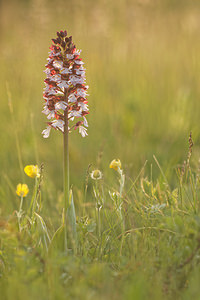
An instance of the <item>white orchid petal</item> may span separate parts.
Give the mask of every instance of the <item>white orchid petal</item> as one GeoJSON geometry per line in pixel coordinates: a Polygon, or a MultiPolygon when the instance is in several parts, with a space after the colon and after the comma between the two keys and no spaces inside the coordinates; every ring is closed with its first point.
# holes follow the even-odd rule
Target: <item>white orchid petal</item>
{"type": "Polygon", "coordinates": [[[84,120],[83,123],[85,127],[88,127],[88,123],[86,118],[84,116],[83,119],[84,120]]]}
{"type": "Polygon", "coordinates": [[[44,130],[42,131],[43,137],[44,138],[48,138],[50,133],[51,127],[49,126],[44,130]]]}
{"type": "Polygon", "coordinates": [[[82,126],[79,126],[79,132],[82,136],[83,137],[87,136],[88,134],[87,133],[87,129],[82,126]]]}

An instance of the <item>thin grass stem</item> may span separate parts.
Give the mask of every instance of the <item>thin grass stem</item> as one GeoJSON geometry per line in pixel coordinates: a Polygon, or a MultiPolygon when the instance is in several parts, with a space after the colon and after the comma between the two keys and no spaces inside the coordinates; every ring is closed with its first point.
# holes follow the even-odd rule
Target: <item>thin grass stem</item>
{"type": "Polygon", "coordinates": [[[11,93],[10,91],[8,82],[6,82],[6,86],[8,99],[8,104],[10,112],[12,118],[13,128],[15,136],[16,146],[18,158],[20,170],[21,172],[22,179],[24,179],[23,163],[22,158],[21,152],[19,139],[17,131],[17,124],[15,119],[13,107],[11,93]]]}

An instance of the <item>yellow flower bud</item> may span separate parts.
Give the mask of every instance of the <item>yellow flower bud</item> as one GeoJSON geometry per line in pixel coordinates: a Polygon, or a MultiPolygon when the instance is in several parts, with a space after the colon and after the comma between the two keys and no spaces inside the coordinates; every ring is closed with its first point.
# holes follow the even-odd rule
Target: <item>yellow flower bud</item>
{"type": "Polygon", "coordinates": [[[115,159],[113,160],[112,160],[109,166],[109,167],[114,169],[114,170],[118,171],[118,169],[121,169],[121,163],[120,159],[115,159]]]}
{"type": "Polygon", "coordinates": [[[25,184],[19,184],[17,185],[16,194],[21,197],[26,197],[29,191],[28,186],[25,184]]]}
{"type": "Polygon", "coordinates": [[[24,171],[27,175],[28,176],[32,178],[39,177],[40,175],[39,169],[37,165],[27,165],[24,169],[24,171]]]}

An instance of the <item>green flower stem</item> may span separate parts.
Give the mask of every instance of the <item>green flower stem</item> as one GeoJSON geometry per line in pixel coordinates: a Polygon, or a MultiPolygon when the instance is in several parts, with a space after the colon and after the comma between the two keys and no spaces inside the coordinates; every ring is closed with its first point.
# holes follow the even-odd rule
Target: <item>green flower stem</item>
{"type": "Polygon", "coordinates": [[[23,196],[21,196],[20,204],[19,211],[20,212],[17,212],[18,223],[19,227],[19,228],[20,233],[22,229],[21,226],[21,220],[22,212],[23,200],[23,196]]]}
{"type": "Polygon", "coordinates": [[[121,257],[122,253],[123,246],[124,240],[124,236],[125,238],[124,234],[125,230],[125,226],[124,219],[122,213],[120,208],[119,214],[121,221],[121,227],[122,235],[120,247],[120,251],[119,252],[121,257]]]}
{"type": "Polygon", "coordinates": [[[23,201],[23,196],[21,196],[20,206],[19,211],[20,215],[22,211],[23,201]]]}
{"type": "Polygon", "coordinates": [[[96,179],[95,181],[95,188],[96,200],[97,216],[97,233],[100,240],[101,236],[101,216],[100,212],[101,206],[100,193],[99,195],[98,183],[96,179]]]}
{"type": "Polygon", "coordinates": [[[97,208],[98,216],[97,214],[98,222],[98,237],[101,238],[101,222],[100,209],[99,204],[97,204],[97,208]]]}
{"type": "Polygon", "coordinates": [[[29,208],[30,210],[32,206],[32,222],[33,222],[35,218],[35,214],[34,214],[36,209],[37,201],[37,197],[38,183],[38,179],[39,178],[35,177],[35,184],[33,196],[31,201],[30,208],[29,208]]]}
{"type": "MultiPolygon", "coordinates": [[[[64,187],[64,223],[65,243],[65,250],[67,250],[67,221],[66,219],[67,211],[69,207],[69,140],[68,121],[68,108],[66,108],[66,110],[64,112],[64,129],[63,138],[64,136],[63,143],[63,147],[64,145],[63,152],[63,171],[64,183],[63,181],[64,187]]],[[[68,99],[67,94],[66,92],[65,99],[66,97],[66,101],[68,104],[68,99]]]]}
{"type": "Polygon", "coordinates": [[[122,254],[122,252],[124,240],[125,224],[125,222],[124,217],[121,210],[122,209],[121,207],[123,203],[123,200],[122,195],[124,187],[125,181],[125,175],[123,174],[123,170],[118,167],[118,172],[120,176],[120,185],[119,194],[120,196],[119,205],[120,203],[119,208],[119,214],[121,222],[121,227],[122,235],[120,249],[120,257],[122,254]]]}

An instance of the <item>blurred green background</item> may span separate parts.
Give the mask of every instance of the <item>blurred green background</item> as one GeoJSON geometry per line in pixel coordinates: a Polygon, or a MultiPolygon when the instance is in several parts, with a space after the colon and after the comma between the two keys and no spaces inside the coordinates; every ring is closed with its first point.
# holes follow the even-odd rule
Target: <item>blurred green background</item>
{"type": "MultiPolygon", "coordinates": [[[[84,139],[75,131],[70,136],[70,163],[71,183],[78,189],[83,189],[87,167],[91,163],[102,170],[107,181],[112,175],[108,167],[112,158],[121,158],[126,175],[135,178],[146,160],[148,161],[147,171],[153,162],[154,153],[166,174],[173,171],[187,157],[188,137],[191,130],[195,144],[193,159],[196,163],[200,156],[200,132],[199,128],[200,110],[200,17],[200,1],[170,0],[84,0],[60,0],[56,1],[50,0],[0,0],[0,94],[1,108],[0,112],[1,128],[0,164],[1,180],[0,189],[1,213],[5,213],[19,204],[14,199],[12,204],[7,203],[17,184],[23,180],[30,181],[20,171],[16,141],[17,133],[23,165],[39,163],[44,163],[45,181],[48,201],[56,201],[58,193],[62,191],[62,135],[52,130],[50,138],[46,140],[42,138],[41,131],[45,128],[46,116],[41,113],[44,101],[42,96],[45,76],[43,72],[52,38],[56,38],[56,31],[67,29],[78,49],[82,49],[82,57],[86,67],[87,84],[90,86],[88,99],[90,108],[88,137],[84,139]],[[8,98],[12,98],[13,114],[9,112],[8,98]]],[[[160,172],[156,166],[153,171],[155,175],[160,172]]]]}

